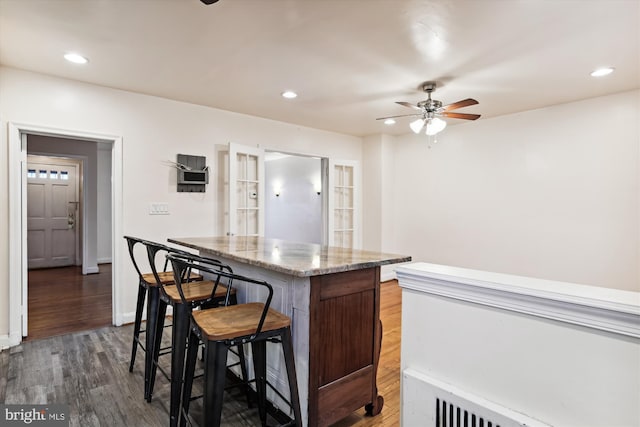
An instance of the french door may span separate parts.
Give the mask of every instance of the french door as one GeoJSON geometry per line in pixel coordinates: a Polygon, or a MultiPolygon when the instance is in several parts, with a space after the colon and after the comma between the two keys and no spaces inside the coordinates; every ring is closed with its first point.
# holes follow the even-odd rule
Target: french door
{"type": "Polygon", "coordinates": [[[328,217],[328,223],[329,245],[348,248],[360,248],[360,216],[359,207],[360,201],[359,197],[360,185],[358,162],[334,160],[329,160],[328,186],[329,190],[328,217]]]}
{"type": "Polygon", "coordinates": [[[227,234],[231,236],[264,236],[264,152],[261,148],[245,146],[229,142],[228,161],[228,229],[227,234]]]}

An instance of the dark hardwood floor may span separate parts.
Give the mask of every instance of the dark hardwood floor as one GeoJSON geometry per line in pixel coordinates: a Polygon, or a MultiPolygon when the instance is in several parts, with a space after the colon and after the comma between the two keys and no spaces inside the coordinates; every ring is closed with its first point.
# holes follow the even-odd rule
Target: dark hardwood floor
{"type": "MultiPolygon", "coordinates": [[[[166,426],[168,422],[169,383],[159,374],[152,403],[146,403],[143,397],[143,353],[139,352],[133,373],[127,372],[131,348],[132,324],[120,327],[111,326],[44,339],[31,340],[0,353],[0,402],[41,404],[48,403],[66,403],[70,409],[70,426],[166,426]]],[[[394,427],[399,425],[400,395],[400,351],[401,291],[396,281],[381,284],[381,319],[383,323],[383,340],[378,376],[379,393],[384,396],[385,402],[382,413],[375,417],[365,417],[363,408],[337,423],[334,427],[361,427],[384,426],[394,427]]],[[[248,409],[243,395],[236,389],[226,396],[223,412],[223,426],[256,426],[260,424],[256,409],[248,409]]],[[[194,401],[191,412],[196,416],[202,411],[200,401],[194,401]]],[[[169,370],[169,355],[161,358],[161,365],[169,370]]],[[[163,338],[163,345],[170,343],[170,333],[168,328],[163,338]]]]}
{"type": "Polygon", "coordinates": [[[32,270],[28,272],[28,334],[27,340],[37,339],[86,330],[94,329],[112,324],[112,295],[111,264],[100,264],[100,274],[81,275],[81,267],[75,266],[32,270]]]}

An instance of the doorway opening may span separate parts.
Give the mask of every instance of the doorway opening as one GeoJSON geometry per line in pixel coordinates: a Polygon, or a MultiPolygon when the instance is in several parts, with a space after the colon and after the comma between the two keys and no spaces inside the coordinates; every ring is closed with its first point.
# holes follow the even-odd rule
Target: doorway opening
{"type": "Polygon", "coordinates": [[[111,240],[111,144],[78,139],[26,134],[27,159],[26,182],[27,263],[26,332],[23,326],[23,335],[29,339],[45,337],[110,325],[112,309],[111,240]]]}
{"type": "Polygon", "coordinates": [[[327,159],[301,155],[266,151],[265,156],[265,237],[307,243],[326,244],[327,239],[326,196],[323,188],[326,181],[326,169],[327,159]]]}
{"type": "MultiPolygon", "coordinates": [[[[107,274],[111,295],[102,296],[111,306],[111,325],[121,325],[123,321],[116,284],[122,257],[122,248],[114,244],[116,236],[122,235],[122,137],[74,130],[59,129],[43,126],[8,122],[9,186],[9,346],[18,345],[29,333],[29,288],[27,212],[28,208],[27,191],[27,139],[29,143],[29,154],[80,159],[83,163],[81,200],[83,207],[73,219],[79,221],[80,235],[79,251],[80,264],[63,268],[74,268],[81,273],[73,276],[92,279],[100,273],[99,263],[112,263],[101,270],[107,274]],[[110,185],[110,189],[99,188],[97,182],[98,156],[109,159],[108,170],[105,174],[110,185]],[[108,205],[99,207],[106,215],[107,226],[97,224],[97,193],[104,195],[108,205]],[[98,229],[110,246],[107,257],[99,260],[97,251],[98,229]],[[91,151],[83,153],[70,150],[65,144],[75,144],[77,149],[91,151]]],[[[53,299],[47,298],[46,302],[52,307],[63,305],[57,296],[53,299]]]]}

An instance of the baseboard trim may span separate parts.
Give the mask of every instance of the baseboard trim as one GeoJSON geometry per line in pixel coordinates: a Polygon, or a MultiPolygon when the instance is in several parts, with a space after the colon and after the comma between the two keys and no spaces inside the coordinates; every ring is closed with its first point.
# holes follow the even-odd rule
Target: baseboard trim
{"type": "Polygon", "coordinates": [[[383,282],[387,281],[394,280],[397,278],[395,271],[391,270],[393,271],[382,271],[380,277],[380,281],[383,282]]]}
{"type": "Polygon", "coordinates": [[[6,334],[4,335],[0,335],[0,351],[4,350],[11,347],[15,346],[21,343],[21,338],[20,334],[12,334],[10,335],[6,334]]]}
{"type": "Polygon", "coordinates": [[[99,268],[96,264],[96,266],[88,266],[86,269],[86,274],[95,274],[99,273],[99,268]]]}
{"type": "Polygon", "coordinates": [[[112,259],[109,257],[105,257],[107,258],[98,258],[97,260],[97,264],[108,264],[112,263],[112,259]]]}

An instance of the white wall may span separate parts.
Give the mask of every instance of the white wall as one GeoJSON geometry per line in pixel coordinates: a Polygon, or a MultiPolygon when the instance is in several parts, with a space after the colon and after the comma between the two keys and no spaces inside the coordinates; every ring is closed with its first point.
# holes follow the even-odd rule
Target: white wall
{"type": "MultiPolygon", "coordinates": [[[[371,135],[363,139],[363,162],[362,171],[364,186],[362,193],[363,205],[363,209],[366,213],[363,217],[363,230],[380,230],[382,227],[382,210],[384,206],[384,198],[385,194],[381,190],[385,176],[381,170],[384,160],[382,155],[383,135],[371,135]]],[[[382,235],[378,232],[364,232],[362,239],[362,248],[366,250],[377,251],[381,251],[382,247],[382,235]]]]}
{"type": "Polygon", "coordinates": [[[630,290],[640,290],[640,212],[639,208],[640,110],[640,91],[636,90],[542,109],[450,126],[439,136],[437,144],[428,144],[426,135],[411,135],[395,138],[395,171],[382,180],[394,179],[394,241],[387,245],[400,253],[412,255],[414,260],[577,283],[630,290]]]}
{"type": "Polygon", "coordinates": [[[322,194],[318,195],[316,187],[320,188],[321,180],[321,160],[317,158],[294,156],[265,161],[265,237],[320,244],[322,240],[322,194]],[[275,195],[275,188],[280,189],[280,196],[275,195]]]}
{"type": "MultiPolygon", "coordinates": [[[[177,153],[202,155],[213,161],[215,157],[215,145],[231,141],[247,145],[260,145],[267,149],[361,161],[361,139],[353,137],[150,96],[143,95],[2,67],[0,71],[0,99],[1,137],[5,148],[7,139],[7,122],[37,124],[55,128],[77,130],[122,137],[123,154],[121,159],[123,172],[123,233],[161,241],[168,237],[207,235],[216,234],[215,189],[209,186],[206,193],[177,193],[175,171],[164,162],[175,159],[177,153]],[[149,216],[149,203],[164,202],[169,203],[170,215],[149,216]]],[[[0,206],[5,206],[0,212],[0,303],[0,338],[8,332],[8,177],[6,172],[0,175],[0,206]]],[[[121,312],[116,314],[127,321],[135,309],[136,275],[127,256],[124,239],[116,235],[116,244],[120,244],[124,259],[113,260],[124,267],[115,279],[121,312]]],[[[7,171],[8,154],[6,148],[0,151],[0,169],[7,171]]]]}
{"type": "MultiPolygon", "coordinates": [[[[397,190],[396,183],[395,164],[394,160],[395,138],[389,135],[372,135],[363,139],[363,212],[363,249],[368,250],[412,255],[408,252],[404,252],[396,247],[395,237],[394,198],[397,190]]],[[[395,279],[394,265],[381,267],[381,281],[395,279]]]]}

